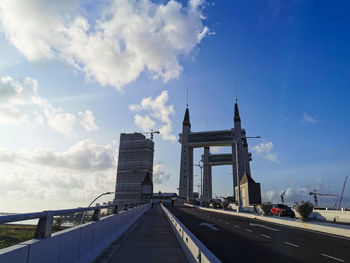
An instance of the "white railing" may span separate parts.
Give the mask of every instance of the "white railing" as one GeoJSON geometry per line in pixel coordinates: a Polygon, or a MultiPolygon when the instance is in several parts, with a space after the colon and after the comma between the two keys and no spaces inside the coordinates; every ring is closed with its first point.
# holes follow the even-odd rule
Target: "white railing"
{"type": "Polygon", "coordinates": [[[165,213],[170,223],[171,227],[172,227],[189,262],[206,263],[217,263],[221,262],[199,239],[188,230],[186,226],[185,226],[162,204],[161,206],[165,213]]]}
{"type": "Polygon", "coordinates": [[[36,213],[12,215],[0,217],[0,223],[4,223],[39,218],[35,239],[29,240],[7,248],[0,249],[0,262],[33,263],[47,263],[90,262],[94,260],[112,243],[117,239],[149,208],[149,204],[141,203],[133,203],[133,205],[129,204],[124,204],[123,210],[114,209],[114,214],[100,218],[100,212],[102,208],[118,207],[118,205],[111,205],[95,207],[48,211],[36,213]],[[70,213],[90,211],[88,210],[94,210],[93,221],[55,233],[51,234],[52,218],[54,216],[70,213]]]}

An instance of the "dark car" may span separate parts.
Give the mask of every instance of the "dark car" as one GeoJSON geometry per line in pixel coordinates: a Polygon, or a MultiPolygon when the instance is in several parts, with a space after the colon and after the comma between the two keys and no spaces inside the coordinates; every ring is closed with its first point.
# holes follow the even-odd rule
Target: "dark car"
{"type": "Polygon", "coordinates": [[[286,205],[282,204],[275,204],[277,205],[273,205],[273,207],[271,209],[271,214],[273,215],[282,216],[286,216],[295,217],[294,211],[291,208],[286,205]]]}

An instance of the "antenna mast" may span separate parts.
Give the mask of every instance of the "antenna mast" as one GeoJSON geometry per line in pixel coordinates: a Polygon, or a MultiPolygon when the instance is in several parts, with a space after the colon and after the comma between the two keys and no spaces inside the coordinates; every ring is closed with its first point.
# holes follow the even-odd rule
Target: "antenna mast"
{"type": "Polygon", "coordinates": [[[235,102],[237,102],[238,94],[238,89],[237,80],[235,80],[235,102]]]}
{"type": "Polygon", "coordinates": [[[188,107],[188,87],[186,87],[186,107],[188,107]]]}

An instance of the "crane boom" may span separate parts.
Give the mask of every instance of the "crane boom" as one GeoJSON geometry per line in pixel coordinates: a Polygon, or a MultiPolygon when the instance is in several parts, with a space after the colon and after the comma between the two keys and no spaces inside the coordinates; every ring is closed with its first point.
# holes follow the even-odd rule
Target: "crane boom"
{"type": "Polygon", "coordinates": [[[344,192],[348,176],[346,176],[345,179],[342,191],[338,205],[337,209],[340,210],[340,208],[344,192]]]}
{"type": "Polygon", "coordinates": [[[160,131],[154,131],[152,128],[150,132],[143,132],[143,134],[150,134],[151,135],[150,138],[153,142],[153,135],[156,134],[160,134],[160,131]]]}
{"type": "Polygon", "coordinates": [[[332,196],[337,197],[337,195],[331,194],[318,194],[317,192],[317,195],[322,196],[332,196]]]}
{"type": "Polygon", "coordinates": [[[286,192],[286,191],[285,189],[282,193],[281,191],[281,196],[280,194],[282,204],[284,204],[284,196],[286,192]]]}
{"type": "Polygon", "coordinates": [[[315,206],[316,207],[318,207],[318,200],[317,196],[332,196],[337,197],[337,195],[331,194],[326,194],[318,193],[317,194],[316,189],[314,189],[314,192],[310,192],[309,195],[313,195],[315,206]]]}

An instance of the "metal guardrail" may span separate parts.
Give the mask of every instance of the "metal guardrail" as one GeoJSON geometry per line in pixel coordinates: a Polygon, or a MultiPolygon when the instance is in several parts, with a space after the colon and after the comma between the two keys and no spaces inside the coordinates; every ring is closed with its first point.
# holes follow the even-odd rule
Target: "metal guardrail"
{"type": "Polygon", "coordinates": [[[37,239],[50,237],[52,232],[53,217],[62,215],[67,214],[91,211],[93,210],[92,221],[99,221],[101,217],[101,210],[104,209],[113,208],[112,213],[117,214],[120,212],[119,207],[123,206],[123,210],[127,210],[130,208],[136,207],[148,203],[144,201],[143,202],[139,202],[119,203],[108,205],[89,207],[76,208],[72,209],[56,210],[50,210],[41,212],[27,213],[10,215],[0,216],[0,224],[2,224],[20,221],[35,219],[39,219],[34,236],[37,239]]]}

